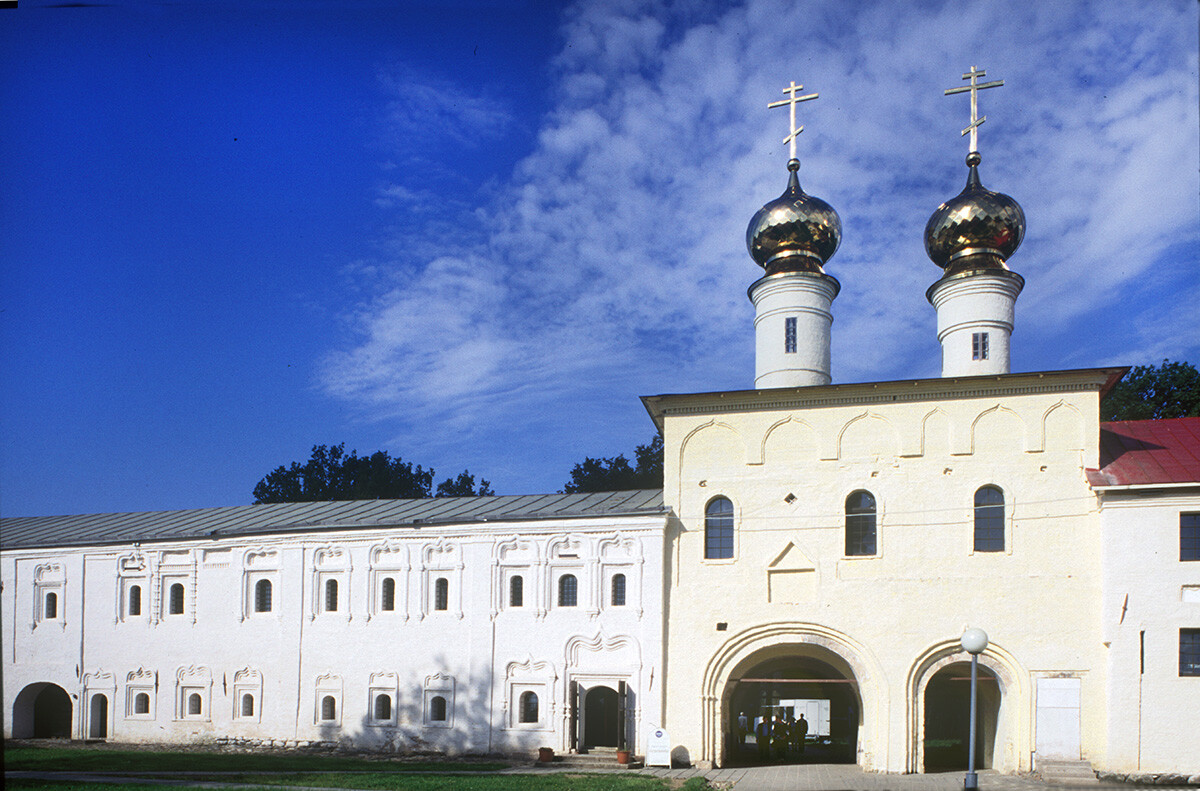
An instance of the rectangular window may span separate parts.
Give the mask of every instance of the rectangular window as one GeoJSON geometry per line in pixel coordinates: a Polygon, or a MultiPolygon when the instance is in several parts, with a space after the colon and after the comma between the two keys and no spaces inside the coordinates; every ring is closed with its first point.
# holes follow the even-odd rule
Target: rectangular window
{"type": "Polygon", "coordinates": [[[794,317],[787,317],[785,320],[785,353],[796,353],[797,319],[794,317]]]}
{"type": "Polygon", "coordinates": [[[1180,518],[1180,561],[1200,561],[1200,513],[1181,513],[1180,518]]]}
{"type": "Polygon", "coordinates": [[[973,333],[972,338],[972,360],[985,360],[989,359],[989,350],[988,333],[984,332],[973,333]]]}
{"type": "Polygon", "coordinates": [[[1200,676],[1200,628],[1181,628],[1179,632],[1179,676],[1200,676]]]}

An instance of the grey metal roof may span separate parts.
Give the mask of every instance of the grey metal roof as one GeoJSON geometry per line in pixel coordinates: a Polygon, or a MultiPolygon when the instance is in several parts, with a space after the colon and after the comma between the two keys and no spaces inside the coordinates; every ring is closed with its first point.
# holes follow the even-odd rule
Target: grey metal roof
{"type": "Polygon", "coordinates": [[[6,518],[0,519],[0,549],[11,549],[176,540],[331,529],[413,527],[483,522],[605,516],[662,515],[666,513],[661,489],[595,493],[386,500],[332,501],[221,507],[171,511],[6,518]]]}

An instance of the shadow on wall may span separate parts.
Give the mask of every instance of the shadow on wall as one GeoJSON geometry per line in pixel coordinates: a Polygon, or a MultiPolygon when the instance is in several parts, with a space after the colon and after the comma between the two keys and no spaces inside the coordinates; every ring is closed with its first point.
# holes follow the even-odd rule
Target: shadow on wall
{"type": "Polygon", "coordinates": [[[348,748],[390,753],[434,753],[450,755],[473,754],[515,754],[531,756],[539,746],[548,746],[554,736],[550,707],[546,705],[540,719],[550,730],[515,730],[503,728],[509,716],[502,693],[498,691],[494,707],[491,698],[491,678],[486,674],[481,677],[462,676],[451,671],[458,664],[440,655],[426,668],[407,668],[397,675],[399,688],[370,687],[365,714],[355,722],[319,723],[320,739],[348,748]],[[489,722],[494,725],[489,738],[489,722]]]}

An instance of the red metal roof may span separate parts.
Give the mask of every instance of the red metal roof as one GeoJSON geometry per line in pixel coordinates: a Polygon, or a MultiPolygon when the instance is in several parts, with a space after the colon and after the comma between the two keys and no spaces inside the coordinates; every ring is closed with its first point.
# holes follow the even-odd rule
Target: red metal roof
{"type": "Polygon", "coordinates": [[[1200,417],[1155,420],[1107,422],[1100,424],[1100,470],[1086,470],[1091,486],[1116,486],[1177,483],[1200,483],[1200,417]]]}

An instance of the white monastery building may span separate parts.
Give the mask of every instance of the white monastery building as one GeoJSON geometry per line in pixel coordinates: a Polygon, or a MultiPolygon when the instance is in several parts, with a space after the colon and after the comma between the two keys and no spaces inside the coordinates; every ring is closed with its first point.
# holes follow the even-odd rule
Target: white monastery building
{"type": "Polygon", "coordinates": [[[1088,761],[1096,771],[1200,774],[1200,418],[1103,424],[1099,402],[1127,368],[1012,373],[1008,346],[1023,278],[1007,266],[1025,234],[1025,217],[1016,201],[981,184],[976,97],[983,71],[969,72],[972,113],[966,187],[934,212],[925,230],[926,250],[943,275],[927,289],[942,348],[942,378],[835,385],[830,378],[830,334],[839,282],[824,269],[842,239],[837,211],[800,188],[795,146],[797,85],[784,90],[792,117],[787,188],[752,217],[746,241],[764,275],[749,287],[756,328],[755,390],[647,396],[642,400],[664,439],[663,491],[264,505],[171,512],[4,519],[0,539],[4,735],[155,741],[265,740],[277,745],[331,742],[393,750],[523,754],[543,745],[565,753],[613,746],[644,754],[652,731],[667,731],[674,760],[716,766],[767,760],[845,761],[875,772],[911,773],[966,767],[970,658],[959,641],[967,628],[983,628],[976,767],[1028,772],[1047,760],[1088,761]],[[780,740],[781,725],[806,714],[807,740],[780,740]]]}

